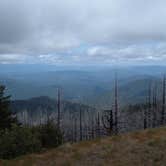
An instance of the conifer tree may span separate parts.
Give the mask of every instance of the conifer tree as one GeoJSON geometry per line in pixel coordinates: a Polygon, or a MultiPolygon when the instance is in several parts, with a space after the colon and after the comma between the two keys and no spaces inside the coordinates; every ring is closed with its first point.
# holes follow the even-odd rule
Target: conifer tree
{"type": "Polygon", "coordinates": [[[113,121],[113,114],[112,110],[105,110],[103,117],[102,115],[102,120],[103,126],[106,130],[109,135],[111,135],[113,131],[114,122],[113,121]]]}
{"type": "Polygon", "coordinates": [[[17,121],[15,115],[11,113],[13,112],[10,111],[10,96],[5,96],[5,86],[0,85],[0,130],[5,130],[3,129],[9,128],[11,127],[13,123],[17,123],[17,121]]]}

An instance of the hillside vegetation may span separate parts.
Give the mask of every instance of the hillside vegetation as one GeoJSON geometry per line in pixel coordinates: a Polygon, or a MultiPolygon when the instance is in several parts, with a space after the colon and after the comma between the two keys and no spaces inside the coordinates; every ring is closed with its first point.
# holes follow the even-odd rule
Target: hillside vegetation
{"type": "Polygon", "coordinates": [[[2,160],[0,161],[0,165],[11,166],[28,166],[32,165],[39,166],[46,166],[44,165],[51,166],[73,166],[94,166],[92,165],[99,166],[105,165],[118,166],[144,166],[142,165],[150,166],[154,165],[158,166],[165,165],[166,161],[166,127],[162,127],[164,128],[159,128],[146,130],[127,134],[122,134],[117,136],[107,137],[90,141],[83,141],[79,143],[71,144],[66,144],[56,149],[49,150],[39,154],[33,154],[25,156],[20,157],[13,160],[6,161],[2,160]]]}

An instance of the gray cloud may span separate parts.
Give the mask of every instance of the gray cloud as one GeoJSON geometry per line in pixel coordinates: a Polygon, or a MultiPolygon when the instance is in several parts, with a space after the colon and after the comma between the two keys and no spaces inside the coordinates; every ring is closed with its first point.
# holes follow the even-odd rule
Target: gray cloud
{"type": "Polygon", "coordinates": [[[152,42],[150,45],[148,44],[143,43],[143,44],[128,45],[126,46],[123,45],[115,47],[103,46],[96,46],[92,47],[87,50],[87,54],[88,56],[93,58],[94,59],[99,59],[103,61],[110,62],[126,62],[124,61],[131,62],[146,62],[150,61],[153,62],[166,61],[166,43],[156,43],[152,44],[152,42]]]}
{"type": "Polygon", "coordinates": [[[4,64],[17,63],[23,63],[25,61],[26,57],[26,55],[16,54],[0,54],[0,62],[4,64]]]}
{"type": "Polygon", "coordinates": [[[120,60],[132,60],[130,59],[140,60],[144,55],[148,60],[165,58],[166,22],[165,23],[166,13],[165,7],[166,3],[164,0],[153,1],[151,0],[143,1],[145,0],[101,0],[69,0],[63,0],[59,1],[53,0],[49,0],[45,1],[41,0],[0,0],[0,53],[1,55],[0,62],[4,62],[2,56],[11,61],[9,57],[13,57],[19,61],[30,59],[34,61],[36,57],[43,62],[44,57],[48,62],[59,63],[66,61],[67,62],[91,61],[103,59],[103,61],[120,60]],[[74,49],[80,49],[84,44],[89,46],[81,52],[73,52],[74,49]],[[159,45],[163,47],[158,49],[159,45]],[[114,44],[116,48],[112,48],[114,44]],[[14,55],[21,55],[17,57],[14,55]],[[22,60],[19,59],[23,56],[22,60]],[[148,41],[150,44],[146,44],[148,41]]]}

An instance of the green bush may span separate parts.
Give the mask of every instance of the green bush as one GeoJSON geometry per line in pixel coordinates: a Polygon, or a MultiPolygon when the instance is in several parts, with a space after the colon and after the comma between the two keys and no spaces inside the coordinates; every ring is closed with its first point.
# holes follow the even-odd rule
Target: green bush
{"type": "Polygon", "coordinates": [[[63,140],[63,135],[62,133],[52,121],[49,121],[45,124],[40,126],[39,132],[40,138],[42,145],[42,147],[47,148],[56,147],[61,144],[62,144],[63,140]]]}
{"type": "Polygon", "coordinates": [[[0,133],[0,158],[7,159],[13,158],[22,155],[29,153],[37,152],[41,151],[42,148],[49,148],[56,147],[61,144],[63,140],[63,136],[61,132],[52,121],[48,121],[47,124],[44,124],[40,126],[34,127],[30,127],[14,125],[9,129],[1,130],[0,133]]]}
{"type": "Polygon", "coordinates": [[[48,121],[47,124],[44,124],[40,126],[34,127],[30,127],[14,125],[9,129],[1,130],[0,133],[0,158],[7,159],[13,158],[22,155],[29,153],[37,152],[41,151],[42,148],[49,148],[56,147],[61,144],[63,140],[63,136],[61,132],[52,121],[48,121]]]}
{"type": "Polygon", "coordinates": [[[40,151],[42,147],[41,148],[41,143],[39,139],[38,140],[39,134],[37,131],[32,130],[32,128],[26,127],[22,127],[15,125],[13,125],[11,129],[12,130],[7,129],[3,131],[1,131],[0,136],[0,158],[7,159],[13,158],[17,156],[29,153],[40,151]]]}

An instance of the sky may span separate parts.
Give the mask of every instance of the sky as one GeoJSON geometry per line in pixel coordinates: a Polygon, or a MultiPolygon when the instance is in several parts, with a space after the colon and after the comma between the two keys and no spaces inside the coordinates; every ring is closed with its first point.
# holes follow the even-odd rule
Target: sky
{"type": "Polygon", "coordinates": [[[81,0],[0,0],[0,63],[5,64],[57,64],[111,64],[165,64],[166,60],[166,0],[81,0]]]}

